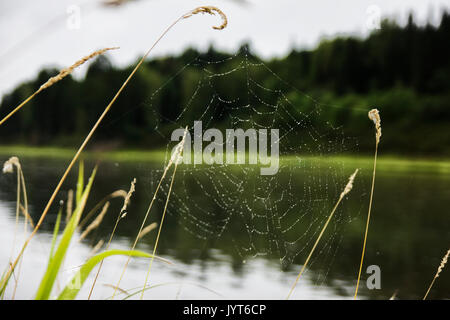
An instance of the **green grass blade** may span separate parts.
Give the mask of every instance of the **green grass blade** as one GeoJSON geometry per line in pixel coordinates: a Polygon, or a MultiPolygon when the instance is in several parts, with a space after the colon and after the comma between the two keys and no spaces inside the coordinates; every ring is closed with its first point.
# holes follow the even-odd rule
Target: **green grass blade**
{"type": "Polygon", "coordinates": [[[53,257],[54,250],[56,243],[58,232],[59,232],[60,222],[62,214],[62,208],[61,206],[58,212],[57,218],[54,229],[52,238],[51,247],[49,258],[49,265],[50,263],[50,262],[53,257]]]}
{"type": "MultiPolygon", "coordinates": [[[[4,298],[5,291],[7,283],[7,281],[5,285],[0,291],[0,300],[3,300],[4,298]]],[[[1,282],[3,282],[6,274],[8,270],[7,268],[2,274],[1,278],[0,276],[1,282]]]]}
{"type": "MultiPolygon", "coordinates": [[[[92,270],[99,263],[104,259],[110,256],[115,255],[120,255],[140,257],[151,258],[153,255],[143,252],[139,251],[127,250],[109,250],[96,255],[90,258],[80,269],[74,276],[58,297],[57,300],[71,300],[75,299],[79,291],[92,270]]],[[[166,262],[166,260],[160,259],[166,262]]]]}
{"type": "Polygon", "coordinates": [[[52,289],[63,260],[65,256],[72,237],[75,231],[86,203],[96,172],[96,168],[94,168],[93,172],[78,204],[75,209],[73,214],[69,222],[65,228],[57,249],[50,262],[42,279],[35,298],[37,300],[45,300],[49,299],[52,289]]]}
{"type": "Polygon", "coordinates": [[[83,192],[84,186],[84,161],[82,160],[80,160],[79,164],[78,177],[76,191],[76,205],[78,205],[80,203],[83,192]]]}

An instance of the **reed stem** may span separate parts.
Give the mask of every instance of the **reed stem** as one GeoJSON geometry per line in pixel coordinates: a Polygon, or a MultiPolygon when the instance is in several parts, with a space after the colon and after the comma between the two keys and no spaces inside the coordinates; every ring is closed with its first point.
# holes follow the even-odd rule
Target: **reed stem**
{"type": "Polygon", "coordinates": [[[378,147],[382,133],[381,132],[381,120],[378,109],[371,109],[368,114],[369,119],[373,121],[376,130],[376,134],[375,136],[376,140],[374,158],[374,163],[373,168],[371,189],[367,219],[364,238],[360,264],[358,275],[356,288],[355,290],[354,299],[358,298],[357,297],[360,281],[364,259],[365,252],[368,232],[369,225],[373,200],[376,171],[378,147]]]}
{"type": "MultiPolygon", "coordinates": [[[[156,252],[162,228],[166,213],[174,181],[177,168],[177,163],[175,163],[174,170],[172,176],[168,193],[164,208],[163,214],[161,220],[158,231],[156,239],[153,250],[152,256],[150,262],[149,269],[148,269],[145,281],[142,292],[141,293],[140,299],[142,300],[144,295],[145,289],[147,285],[150,273],[156,252]]],[[[140,233],[138,236],[139,237],[140,233]]]]}

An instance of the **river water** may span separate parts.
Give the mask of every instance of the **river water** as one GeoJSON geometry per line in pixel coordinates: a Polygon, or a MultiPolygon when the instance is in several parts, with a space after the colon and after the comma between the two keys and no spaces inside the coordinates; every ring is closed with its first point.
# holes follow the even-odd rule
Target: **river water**
{"type": "MultiPolygon", "coordinates": [[[[276,177],[264,180],[252,171],[244,168],[195,168],[179,165],[157,251],[159,256],[171,261],[170,265],[154,260],[148,285],[155,286],[145,292],[145,299],[285,299],[320,230],[354,166],[342,160],[310,165],[307,160],[295,159],[294,164],[282,167],[276,177]]],[[[449,172],[438,166],[417,165],[413,162],[381,161],[378,170],[373,208],[364,267],[375,264],[380,270],[379,289],[368,290],[366,280],[371,275],[363,272],[359,298],[364,299],[388,299],[395,293],[399,299],[421,299],[450,243],[450,223],[448,212],[450,195],[449,172]]],[[[325,233],[293,295],[292,299],[351,299],[354,292],[367,213],[371,177],[370,158],[361,169],[353,190],[343,202],[325,233]]],[[[162,172],[163,162],[142,161],[104,161],[100,164],[86,210],[90,209],[106,195],[118,189],[128,190],[132,178],[137,177],[136,189],[125,217],[119,224],[110,247],[116,249],[130,249],[162,172]]],[[[15,299],[33,299],[47,264],[52,236],[58,208],[55,203],[26,252],[20,270],[15,299]]],[[[21,160],[26,183],[31,215],[35,223],[69,160],[26,157],[21,160]]],[[[0,180],[0,266],[6,268],[12,252],[17,253],[24,238],[24,220],[21,216],[15,234],[16,174],[1,174],[0,180]]],[[[53,296],[57,295],[90,254],[93,246],[101,240],[107,241],[123,203],[122,199],[112,199],[110,208],[99,228],[91,232],[86,239],[79,241],[80,231],[74,237],[55,286],[53,296]]],[[[92,299],[109,299],[122,271],[127,257],[118,256],[105,259],[92,299]]],[[[149,259],[137,258],[132,260],[120,285],[123,290],[115,299],[121,299],[138,291],[143,285],[149,265],[149,259]]],[[[445,268],[429,295],[433,299],[450,298],[450,274],[445,268]]],[[[170,178],[166,178],[146,224],[160,221],[167,195],[170,178]]],[[[152,252],[157,230],[153,230],[138,243],[138,250],[152,252]]],[[[57,199],[66,201],[68,189],[76,187],[76,169],[69,177],[57,199]]],[[[81,290],[77,298],[86,299],[93,281],[94,270],[81,290]]],[[[86,180],[95,163],[86,160],[86,180]]],[[[12,281],[4,297],[11,299],[14,286],[12,281]]],[[[129,299],[140,298],[138,293],[129,299]]]]}

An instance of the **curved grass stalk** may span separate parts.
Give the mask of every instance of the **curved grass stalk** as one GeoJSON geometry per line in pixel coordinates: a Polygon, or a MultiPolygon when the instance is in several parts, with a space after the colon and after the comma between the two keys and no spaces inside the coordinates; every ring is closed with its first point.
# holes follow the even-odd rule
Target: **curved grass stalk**
{"type": "Polygon", "coordinates": [[[123,190],[117,190],[106,196],[93,207],[86,215],[80,223],[78,227],[80,229],[84,228],[83,227],[89,220],[99,209],[103,207],[106,202],[112,199],[118,197],[122,197],[125,199],[126,195],[127,197],[127,192],[123,190]]]}
{"type": "Polygon", "coordinates": [[[368,114],[369,119],[373,121],[375,126],[376,132],[376,140],[374,157],[374,161],[372,179],[371,190],[369,204],[368,213],[364,237],[363,246],[360,264],[357,281],[354,297],[355,300],[357,297],[360,281],[364,259],[366,245],[369,225],[371,215],[371,211],[373,199],[376,171],[378,148],[381,136],[381,120],[378,109],[372,109],[368,114]]]}
{"type": "MultiPolygon", "coordinates": [[[[16,210],[15,218],[14,237],[13,244],[11,253],[10,262],[13,258],[13,256],[17,239],[18,227],[19,223],[20,201],[21,186],[20,173],[21,169],[20,164],[17,159],[16,165],[17,169],[17,189],[16,210]]],[[[20,271],[23,259],[21,259],[20,262],[18,271],[14,278],[14,286],[13,293],[11,299],[14,300],[17,287],[19,278],[20,271]]]]}
{"type": "MultiPolygon", "coordinates": [[[[16,167],[17,173],[16,208],[15,221],[14,234],[14,238],[9,261],[12,261],[15,249],[15,245],[17,241],[17,237],[19,221],[20,211],[22,211],[25,217],[24,228],[24,235],[26,238],[28,219],[29,216],[28,211],[28,203],[27,198],[26,187],[24,177],[19,159],[16,157],[12,157],[4,163],[3,169],[3,173],[13,173],[13,168],[16,167]],[[23,193],[23,199],[24,205],[21,204],[21,193],[23,193]]],[[[17,272],[14,276],[15,283],[12,295],[12,300],[14,300],[15,296],[20,275],[21,268],[22,264],[22,260],[20,260],[19,267],[17,272]]],[[[32,224],[31,216],[30,218],[30,223],[32,224]]]]}
{"type": "Polygon", "coordinates": [[[340,203],[343,199],[352,189],[354,180],[359,169],[356,169],[354,173],[349,177],[349,180],[343,192],[341,193],[339,198],[332,210],[325,224],[322,229],[311,250],[296,279],[287,296],[286,301],[290,298],[295,288],[309,261],[326,229],[334,214],[340,203]]]}
{"type": "MultiPolygon", "coordinates": [[[[21,210],[23,207],[23,212],[25,217],[24,226],[24,237],[26,237],[28,230],[27,226],[28,224],[28,218],[30,221],[31,226],[33,226],[32,218],[31,217],[28,212],[28,204],[26,188],[23,172],[20,166],[19,165],[20,170],[18,170],[18,173],[20,173],[20,179],[21,187],[23,195],[24,206],[22,206],[19,201],[19,206],[21,210]]],[[[19,279],[20,278],[21,270],[23,262],[23,256],[20,261],[15,282],[12,298],[14,301],[19,279]]]]}
{"type": "Polygon", "coordinates": [[[34,223],[31,216],[30,215],[22,204],[20,205],[20,209],[25,218],[28,224],[29,223],[32,229],[33,227],[34,229],[34,223]]]}
{"type": "Polygon", "coordinates": [[[78,240],[80,242],[93,230],[99,227],[110,206],[110,202],[106,202],[103,207],[101,211],[98,216],[94,219],[94,221],[89,224],[80,236],[78,240]]]}
{"type": "Polygon", "coordinates": [[[102,247],[104,243],[104,240],[102,239],[100,240],[99,240],[95,246],[94,246],[89,254],[89,257],[91,257],[97,254],[97,253],[102,247]]]}
{"type": "Polygon", "coordinates": [[[14,233],[13,244],[11,250],[10,258],[9,261],[11,262],[12,261],[15,249],[15,245],[17,240],[17,232],[19,219],[20,207],[21,182],[20,175],[20,168],[21,168],[19,160],[17,157],[12,157],[6,161],[3,166],[3,173],[13,173],[14,171],[14,167],[16,167],[17,172],[16,201],[15,220],[14,233]]]}
{"type": "Polygon", "coordinates": [[[26,187],[25,181],[22,169],[21,172],[21,178],[23,194],[24,198],[24,202],[25,216],[29,219],[30,219],[31,224],[33,224],[31,217],[28,212],[28,203],[26,187]]]}
{"type": "Polygon", "coordinates": [[[158,224],[154,222],[155,223],[152,223],[143,229],[139,235],[138,234],[138,239],[140,239],[142,238],[153,230],[158,226],[158,224]]]}

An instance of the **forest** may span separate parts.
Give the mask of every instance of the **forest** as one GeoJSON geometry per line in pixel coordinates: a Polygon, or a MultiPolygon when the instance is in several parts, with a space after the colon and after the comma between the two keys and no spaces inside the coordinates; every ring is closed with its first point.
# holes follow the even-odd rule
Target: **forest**
{"type": "MultiPolygon", "coordinates": [[[[404,27],[391,20],[383,20],[380,29],[373,32],[366,38],[343,36],[322,40],[315,49],[293,49],[286,57],[264,60],[253,54],[251,44],[243,44],[237,53],[220,52],[212,47],[203,52],[190,48],[179,55],[154,58],[148,60],[115,104],[104,124],[98,130],[91,148],[101,144],[112,148],[160,148],[168,141],[161,138],[177,127],[191,125],[215,94],[233,101],[248,101],[249,89],[245,75],[251,74],[252,83],[283,94],[297,111],[311,115],[310,121],[317,126],[327,122],[341,129],[346,137],[354,137],[358,142],[358,151],[369,152],[373,150],[373,134],[368,123],[367,111],[376,106],[382,115],[383,129],[383,153],[434,157],[450,155],[450,45],[450,13],[443,13],[439,25],[418,25],[411,14],[404,27]],[[227,74],[211,84],[210,74],[227,74]],[[181,111],[187,123],[177,123],[181,111]],[[227,72],[240,68],[244,62],[245,66],[241,72],[227,72]]],[[[76,145],[85,136],[115,92],[130,72],[133,65],[126,68],[116,68],[105,55],[91,63],[84,78],[80,80],[69,77],[37,96],[3,126],[0,143],[66,147],[76,145]]],[[[1,99],[0,111],[4,116],[60,70],[55,68],[42,70],[34,80],[21,84],[1,99]]],[[[219,111],[212,115],[210,127],[224,127],[229,111],[236,117],[241,111],[217,104],[219,111]]],[[[261,91],[258,96],[268,103],[276,105],[281,97],[276,94],[266,94],[261,91]]],[[[265,107],[257,101],[249,101],[258,108],[265,107]]]]}

